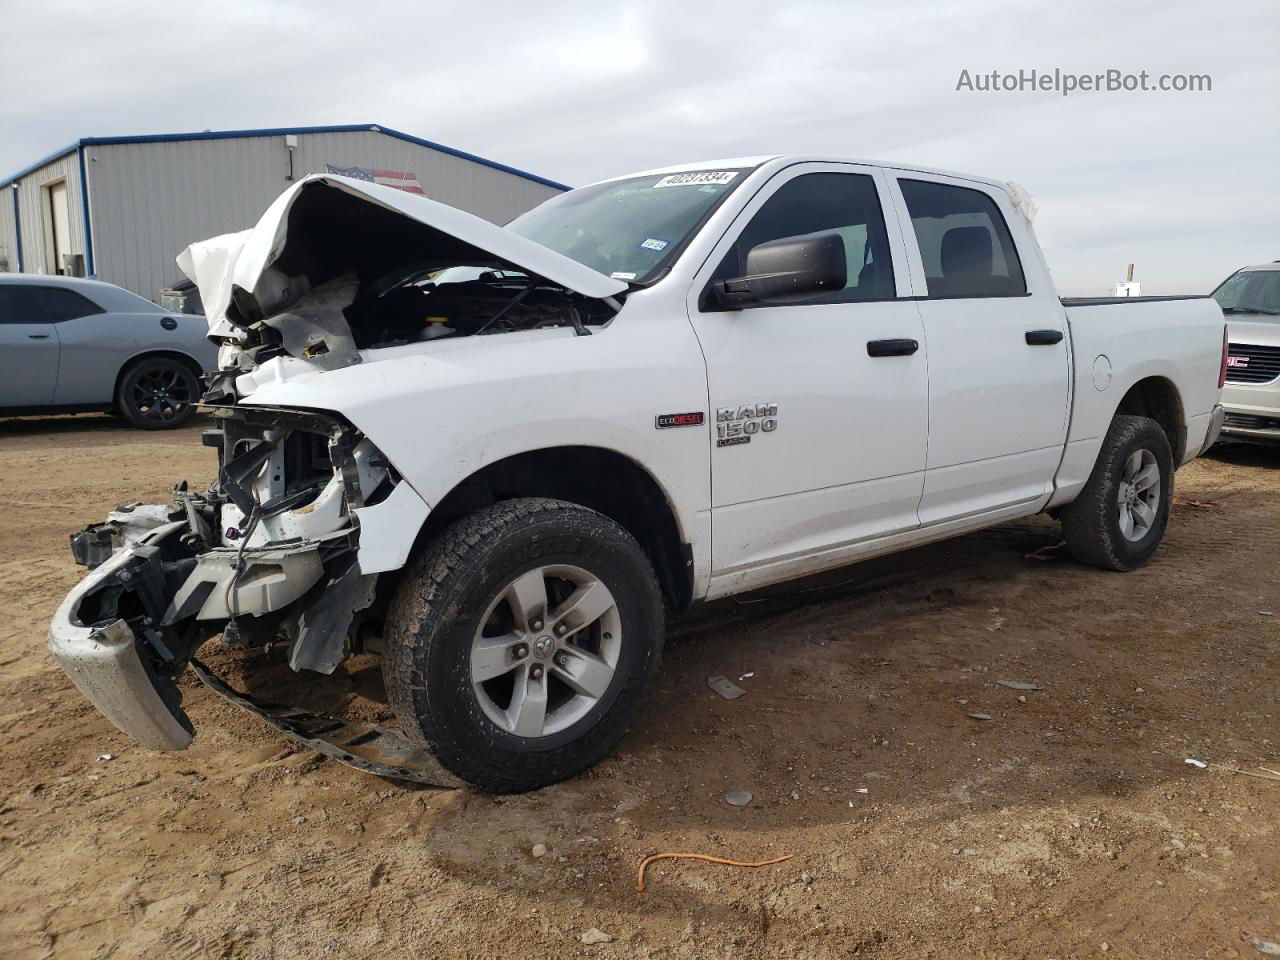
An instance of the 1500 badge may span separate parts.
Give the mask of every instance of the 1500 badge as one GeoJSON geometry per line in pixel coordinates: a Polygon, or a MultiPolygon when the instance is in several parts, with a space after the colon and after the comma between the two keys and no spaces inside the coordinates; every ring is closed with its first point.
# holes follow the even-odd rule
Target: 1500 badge
{"type": "Polygon", "coordinates": [[[719,408],[716,410],[717,448],[749,443],[753,435],[772,432],[778,428],[778,405],[774,403],[758,403],[758,404],[719,408]]]}

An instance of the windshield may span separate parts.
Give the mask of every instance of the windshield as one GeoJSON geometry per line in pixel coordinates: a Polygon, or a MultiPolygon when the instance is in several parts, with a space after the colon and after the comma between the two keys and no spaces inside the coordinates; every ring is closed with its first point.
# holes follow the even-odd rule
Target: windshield
{"type": "Polygon", "coordinates": [[[707,217],[744,178],[747,171],[739,169],[642,176],[576,189],[554,197],[506,225],[511,231],[536,242],[615,279],[639,283],[656,278],[707,217]]]}
{"type": "Polygon", "coordinates": [[[1212,295],[1222,309],[1224,314],[1259,314],[1271,316],[1280,316],[1280,270],[1242,270],[1229,277],[1212,295]]]}

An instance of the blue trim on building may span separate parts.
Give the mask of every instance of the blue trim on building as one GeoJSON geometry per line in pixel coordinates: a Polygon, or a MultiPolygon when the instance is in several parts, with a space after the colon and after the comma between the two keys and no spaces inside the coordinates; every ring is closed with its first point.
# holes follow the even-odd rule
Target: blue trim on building
{"type": "Polygon", "coordinates": [[[93,248],[91,218],[91,208],[89,197],[84,146],[79,146],[78,151],[79,174],[82,216],[82,225],[84,236],[85,262],[85,276],[90,277],[96,276],[93,248]]]}
{"type": "Polygon", "coordinates": [[[64,148],[48,155],[36,162],[24,168],[11,176],[0,182],[0,187],[7,187],[14,182],[23,178],[41,167],[53,162],[75,151],[82,141],[77,141],[64,148]]]}
{"type": "Polygon", "coordinates": [[[17,258],[17,272],[24,273],[24,267],[19,196],[19,187],[15,184],[9,188],[12,194],[15,232],[15,239],[17,258]]]}
{"type": "Polygon", "coordinates": [[[569,186],[514,167],[376,124],[353,124],[301,127],[291,127],[108,137],[89,137],[83,138],[27,167],[0,182],[0,187],[4,187],[45,165],[76,151],[82,152],[85,147],[100,145],[154,143],[277,136],[292,134],[309,134],[355,132],[376,132],[524,178],[555,189],[568,190],[569,186]]]}
{"type": "Polygon", "coordinates": [[[376,125],[370,125],[367,129],[398,139],[483,165],[539,183],[552,188],[564,191],[572,189],[570,186],[491,160],[396,130],[376,125]]]}

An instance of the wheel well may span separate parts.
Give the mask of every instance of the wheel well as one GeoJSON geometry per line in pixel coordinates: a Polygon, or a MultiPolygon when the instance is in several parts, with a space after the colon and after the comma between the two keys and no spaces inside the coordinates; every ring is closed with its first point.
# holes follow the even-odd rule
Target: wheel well
{"type": "Polygon", "coordinates": [[[1121,400],[1116,413],[1144,416],[1156,421],[1166,433],[1173,455],[1175,469],[1182,461],[1185,452],[1186,426],[1183,406],[1177,390],[1171,381],[1162,377],[1148,377],[1134,384],[1121,400]]]}
{"type": "Polygon", "coordinates": [[[624,455],[595,447],[557,447],[520,454],[492,463],[463,480],[429,513],[414,550],[463,515],[502,500],[524,497],[546,497],[578,504],[608,516],[634,536],[652,562],[668,604],[675,609],[687,608],[692,600],[692,561],[689,546],[681,542],[674,513],[663,491],[649,473],[624,455]]]}
{"type": "Polygon", "coordinates": [[[198,362],[188,355],[177,351],[165,350],[154,350],[133,357],[123,364],[117,374],[113,387],[111,398],[111,404],[115,406],[122,381],[130,370],[142,362],[156,358],[165,358],[174,360],[181,363],[189,369],[196,378],[198,383],[203,371],[198,362]]]}

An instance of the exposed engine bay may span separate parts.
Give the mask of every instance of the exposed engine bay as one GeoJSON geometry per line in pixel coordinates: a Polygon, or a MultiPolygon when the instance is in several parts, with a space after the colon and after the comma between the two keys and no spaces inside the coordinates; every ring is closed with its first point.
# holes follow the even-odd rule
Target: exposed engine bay
{"type": "MultiPolygon", "coordinates": [[[[585,297],[536,278],[512,271],[484,267],[454,266],[441,269],[416,267],[363,284],[356,275],[343,275],[301,296],[284,311],[243,325],[243,336],[235,341],[233,373],[244,372],[281,355],[303,358],[326,370],[360,361],[358,351],[455,337],[487,335],[551,327],[569,327],[579,335],[589,335],[589,327],[604,324],[615,312],[601,300],[585,297]]],[[[226,399],[215,392],[207,401],[226,399]]]]}
{"type": "MultiPolygon", "coordinates": [[[[211,321],[211,336],[225,344],[220,364],[223,374],[245,373],[280,355],[305,360],[320,370],[334,369],[362,362],[361,351],[446,338],[494,334],[550,327],[568,327],[580,336],[609,321],[620,307],[625,284],[611,281],[478,218],[416,198],[419,204],[438,206],[442,219],[461,221],[454,232],[385,205],[382,194],[366,195],[333,178],[312,178],[287,192],[285,206],[253,230],[192,245],[179,259],[179,264],[200,286],[211,321]]],[[[225,380],[204,398],[209,402],[235,402],[235,388],[225,380]]]]}

